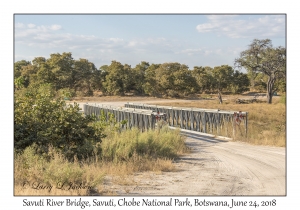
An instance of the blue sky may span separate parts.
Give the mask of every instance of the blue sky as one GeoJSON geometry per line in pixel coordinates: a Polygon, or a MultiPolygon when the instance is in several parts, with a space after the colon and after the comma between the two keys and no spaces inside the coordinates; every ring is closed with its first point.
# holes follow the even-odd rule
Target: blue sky
{"type": "Polygon", "coordinates": [[[142,61],[154,63],[177,62],[188,65],[191,69],[195,66],[206,66],[233,65],[240,52],[246,49],[253,39],[271,39],[274,47],[279,46],[285,47],[286,41],[286,15],[226,15],[194,14],[136,15],[95,15],[59,15],[55,14],[49,15],[26,15],[14,14],[15,61],[24,59],[30,61],[35,57],[41,57],[49,58],[51,53],[71,52],[74,59],[85,58],[94,63],[98,69],[102,65],[108,65],[114,60],[134,66],[142,61]]]}

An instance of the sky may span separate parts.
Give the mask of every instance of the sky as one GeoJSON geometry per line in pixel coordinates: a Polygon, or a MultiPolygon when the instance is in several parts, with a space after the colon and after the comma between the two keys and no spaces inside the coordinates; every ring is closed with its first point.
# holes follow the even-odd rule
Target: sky
{"type": "Polygon", "coordinates": [[[215,15],[211,14],[154,14],[150,15],[142,14],[79,14],[75,15],[41,14],[14,14],[14,50],[15,61],[24,60],[30,61],[37,57],[49,58],[51,53],[71,52],[74,59],[84,58],[95,64],[98,69],[103,65],[110,65],[111,61],[115,60],[133,67],[143,61],[154,63],[177,62],[188,65],[191,70],[194,66],[208,66],[213,67],[223,65],[234,66],[234,59],[238,57],[241,51],[246,50],[249,44],[255,39],[271,39],[274,47],[286,47],[286,15],[282,13],[277,14],[257,15],[219,14],[215,15]]]}

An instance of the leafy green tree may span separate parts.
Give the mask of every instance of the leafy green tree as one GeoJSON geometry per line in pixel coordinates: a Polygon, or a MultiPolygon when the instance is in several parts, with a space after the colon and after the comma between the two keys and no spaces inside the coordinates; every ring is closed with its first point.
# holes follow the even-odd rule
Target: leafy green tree
{"type": "Polygon", "coordinates": [[[213,68],[209,67],[210,66],[203,67],[199,67],[195,66],[193,71],[195,70],[197,71],[193,72],[193,76],[196,78],[197,84],[198,84],[201,91],[201,92],[205,92],[206,91],[210,92],[214,91],[215,84],[215,80],[213,77],[213,68]]]}
{"type": "Polygon", "coordinates": [[[14,79],[15,79],[21,76],[21,74],[23,66],[31,65],[31,62],[30,61],[22,60],[20,61],[18,61],[14,63],[14,79]]]}
{"type": "Polygon", "coordinates": [[[156,79],[156,70],[159,68],[160,64],[152,64],[145,70],[144,81],[144,82],[142,86],[145,93],[151,96],[158,96],[158,85],[156,79]]]}
{"type": "Polygon", "coordinates": [[[103,86],[104,92],[110,95],[124,95],[126,91],[127,92],[131,90],[134,84],[133,78],[134,79],[130,65],[127,64],[123,65],[119,62],[115,61],[112,61],[110,65],[107,68],[106,72],[105,81],[103,82],[103,86]]]}
{"type": "Polygon", "coordinates": [[[48,58],[46,62],[49,67],[54,75],[56,79],[52,82],[55,84],[55,89],[57,90],[68,87],[69,88],[73,88],[73,77],[72,79],[73,73],[72,75],[74,64],[74,58],[73,60],[72,55],[69,51],[68,53],[65,52],[61,54],[57,53],[55,54],[51,54],[49,60],[48,58]]]}
{"type": "Polygon", "coordinates": [[[236,93],[241,93],[247,91],[249,91],[250,81],[248,77],[248,75],[238,71],[235,71],[231,80],[231,82],[229,86],[230,87],[230,91],[235,94],[236,93]]]}
{"type": "Polygon", "coordinates": [[[42,84],[46,83],[50,83],[55,84],[55,79],[56,79],[55,75],[51,70],[51,69],[47,63],[43,62],[44,63],[36,64],[37,66],[38,64],[37,79],[36,83],[42,84]]]}
{"type": "Polygon", "coordinates": [[[93,94],[93,88],[97,87],[97,83],[101,83],[98,73],[98,71],[94,64],[86,59],[80,59],[75,61],[74,62],[74,68],[72,74],[72,80],[73,86],[75,91],[83,91],[85,96],[89,96],[93,94]]]}
{"type": "Polygon", "coordinates": [[[276,81],[282,79],[286,78],[286,49],[282,47],[273,48],[272,43],[270,39],[264,39],[262,40],[254,39],[252,43],[249,46],[247,50],[241,52],[239,58],[235,59],[235,65],[240,68],[244,67],[247,71],[252,73],[255,72],[260,72],[268,76],[267,87],[267,102],[272,104],[272,97],[274,93],[274,86],[276,81]]]}
{"type": "Polygon", "coordinates": [[[41,152],[47,152],[49,144],[60,150],[69,158],[71,159],[77,154],[79,158],[88,156],[92,151],[93,147],[97,142],[101,142],[101,138],[100,138],[102,130],[91,125],[94,120],[92,117],[85,117],[79,113],[80,108],[79,108],[78,104],[66,105],[65,101],[60,98],[57,99],[53,98],[54,92],[50,83],[38,86],[31,86],[27,88],[25,94],[19,95],[15,95],[14,106],[14,143],[15,149],[19,151],[24,149],[34,143],[39,146],[41,152]]]}
{"type": "Polygon", "coordinates": [[[199,90],[199,86],[198,86],[195,78],[193,77],[192,73],[193,72],[189,70],[187,66],[181,66],[184,68],[181,68],[177,71],[174,72],[174,90],[178,95],[182,96],[186,96],[193,93],[197,92],[199,90]]]}
{"type": "Polygon", "coordinates": [[[205,84],[206,86],[206,75],[205,68],[201,66],[194,66],[194,68],[191,72],[193,77],[194,77],[196,81],[200,91],[202,92],[206,89],[205,84]]]}
{"type": "Polygon", "coordinates": [[[126,91],[127,92],[130,92],[136,90],[136,84],[138,84],[138,81],[135,80],[138,79],[136,72],[132,69],[130,65],[126,64],[124,64],[124,67],[122,72],[121,73],[121,79],[123,84],[123,88],[124,92],[120,94],[124,95],[126,91]]]}
{"type": "Polygon", "coordinates": [[[223,66],[218,66],[213,68],[212,74],[214,81],[214,89],[221,92],[223,89],[227,89],[232,82],[232,78],[233,78],[234,71],[232,67],[227,65],[221,65],[223,66]]]}
{"type": "Polygon", "coordinates": [[[193,77],[191,72],[186,65],[178,63],[165,63],[160,65],[158,69],[156,71],[156,75],[157,89],[160,94],[173,97],[181,96],[186,95],[193,93],[197,90],[197,84],[195,78],[193,77]]]}
{"type": "Polygon", "coordinates": [[[22,67],[21,74],[21,75],[24,79],[24,87],[28,87],[31,82],[35,82],[36,80],[37,73],[38,71],[38,67],[35,65],[29,64],[27,65],[22,67]]]}
{"type": "Polygon", "coordinates": [[[132,88],[138,93],[143,94],[144,92],[143,84],[145,83],[145,76],[146,72],[150,65],[148,62],[144,61],[140,62],[142,63],[137,64],[135,68],[132,69],[132,74],[134,77],[133,79],[134,83],[132,88]]]}
{"type": "Polygon", "coordinates": [[[32,64],[35,65],[39,66],[38,67],[46,62],[46,58],[44,57],[36,57],[32,60],[32,64]]]}
{"type": "Polygon", "coordinates": [[[106,94],[113,95],[118,95],[124,93],[123,83],[121,74],[123,71],[124,66],[119,62],[115,61],[112,61],[110,66],[107,67],[105,80],[103,83],[104,91],[106,94]]]}
{"type": "Polygon", "coordinates": [[[264,74],[260,72],[254,72],[248,71],[247,75],[250,81],[250,85],[251,89],[256,91],[265,92],[267,89],[267,82],[268,78],[267,75],[264,74]]]}
{"type": "Polygon", "coordinates": [[[101,87],[101,91],[104,92],[105,92],[105,89],[103,84],[104,84],[106,80],[106,76],[108,75],[108,65],[103,65],[99,68],[99,72],[101,87]]]}
{"type": "Polygon", "coordinates": [[[24,82],[25,84],[24,78],[21,76],[15,79],[14,80],[14,84],[17,89],[20,89],[24,87],[24,82]]]}

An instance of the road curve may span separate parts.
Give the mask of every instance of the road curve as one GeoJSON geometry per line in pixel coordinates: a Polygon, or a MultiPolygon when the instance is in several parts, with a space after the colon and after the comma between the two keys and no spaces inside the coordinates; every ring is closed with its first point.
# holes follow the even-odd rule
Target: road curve
{"type": "Polygon", "coordinates": [[[143,173],[135,175],[134,179],[137,185],[130,188],[127,187],[126,192],[119,187],[115,188],[118,195],[135,195],[144,196],[151,195],[155,196],[164,195],[179,195],[183,196],[196,195],[207,195],[211,196],[218,195],[251,195],[255,196],[262,195],[286,195],[286,173],[285,148],[281,148],[264,146],[256,146],[243,143],[220,140],[211,137],[192,134],[187,134],[187,138],[186,143],[192,150],[190,154],[181,157],[173,162],[178,170],[174,172],[163,172],[162,174],[148,173],[148,177],[143,173]]]}
{"type": "Polygon", "coordinates": [[[145,196],[150,195],[154,196],[165,195],[180,195],[184,196],[195,195],[251,195],[255,196],[262,195],[268,195],[272,196],[277,195],[286,195],[286,149],[282,147],[259,146],[250,144],[219,139],[206,135],[197,134],[197,132],[183,132],[186,137],[186,143],[191,149],[191,153],[181,157],[174,161],[174,165],[179,170],[172,172],[164,172],[157,174],[149,172],[136,174],[134,178],[136,185],[123,187],[119,186],[112,187],[118,195],[134,195],[145,196]]]}

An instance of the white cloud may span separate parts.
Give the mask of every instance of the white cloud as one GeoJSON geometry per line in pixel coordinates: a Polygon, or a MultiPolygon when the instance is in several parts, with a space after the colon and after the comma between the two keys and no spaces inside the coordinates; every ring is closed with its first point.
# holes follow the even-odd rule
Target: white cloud
{"type": "Polygon", "coordinates": [[[186,54],[190,56],[201,53],[202,51],[202,49],[198,48],[199,49],[195,49],[189,48],[190,49],[185,49],[180,51],[179,53],[186,54]]]}
{"type": "Polygon", "coordinates": [[[118,42],[122,42],[124,40],[120,38],[109,38],[110,41],[117,43],[118,42]]]}
{"type": "Polygon", "coordinates": [[[174,49],[178,46],[178,42],[167,40],[162,37],[153,37],[134,39],[124,39],[121,37],[116,37],[104,38],[93,35],[85,35],[65,33],[63,30],[58,30],[62,27],[58,25],[41,25],[37,26],[29,25],[26,26],[21,23],[16,26],[15,32],[16,54],[18,53],[18,49],[28,47],[40,49],[46,49],[50,52],[54,51],[59,52],[65,52],[70,51],[76,53],[80,52],[82,58],[84,54],[88,57],[96,55],[102,59],[107,59],[107,62],[111,62],[112,58],[117,59],[132,54],[134,58],[144,55],[168,53],[174,53],[174,49]]]}
{"type": "Polygon", "coordinates": [[[28,24],[28,26],[27,24],[28,28],[34,28],[35,26],[35,24],[28,24]]]}
{"type": "Polygon", "coordinates": [[[26,26],[22,23],[16,23],[15,26],[15,28],[24,28],[26,26]]]}
{"type": "Polygon", "coordinates": [[[31,23],[25,26],[25,24],[21,23],[16,23],[15,26],[15,38],[26,37],[30,39],[31,37],[36,38],[36,36],[41,35],[50,34],[54,32],[55,31],[57,31],[62,28],[61,27],[60,25],[56,25],[46,26],[43,25],[39,26],[34,25],[36,24],[31,24],[31,23]]]}
{"type": "Polygon", "coordinates": [[[59,25],[53,25],[49,27],[51,28],[50,29],[55,31],[60,29],[63,28],[59,25]]]}
{"type": "MultiPolygon", "coordinates": [[[[98,67],[104,64],[108,64],[113,60],[134,65],[143,60],[152,61],[155,57],[155,63],[171,61],[184,62],[188,64],[187,60],[191,60],[197,65],[210,65],[209,61],[213,62],[217,58],[222,58],[222,61],[230,55],[236,54],[240,50],[221,49],[209,46],[203,46],[199,44],[184,42],[174,38],[170,39],[163,37],[153,37],[125,39],[122,35],[104,38],[99,35],[87,35],[67,33],[65,30],[60,30],[62,26],[46,25],[25,25],[21,23],[15,25],[15,37],[16,55],[20,56],[22,53],[24,56],[26,51],[31,52],[35,50],[47,54],[46,59],[52,53],[72,52],[73,59],[86,58],[95,63],[98,67]],[[215,57],[210,59],[210,56],[215,57]]],[[[218,30],[214,27],[218,24],[218,18],[216,17],[210,19],[215,22],[209,22],[205,30],[218,30]]],[[[230,25],[222,27],[224,31],[231,36],[237,36],[230,25]]],[[[248,25],[247,29],[255,26],[248,25]]],[[[280,30],[280,28],[274,28],[274,30],[280,30]]]]}
{"type": "Polygon", "coordinates": [[[285,34],[285,15],[268,15],[258,18],[254,15],[247,19],[243,19],[243,16],[231,15],[211,15],[207,17],[209,22],[201,24],[196,26],[197,31],[201,33],[205,33],[212,32],[216,33],[218,35],[223,35],[227,36],[231,38],[242,38],[265,37],[283,37],[285,34]]]}
{"type": "Polygon", "coordinates": [[[130,41],[128,44],[129,47],[133,47],[137,46],[138,42],[136,41],[130,41]]]}

